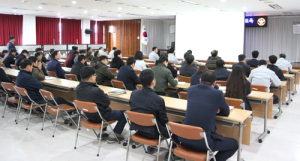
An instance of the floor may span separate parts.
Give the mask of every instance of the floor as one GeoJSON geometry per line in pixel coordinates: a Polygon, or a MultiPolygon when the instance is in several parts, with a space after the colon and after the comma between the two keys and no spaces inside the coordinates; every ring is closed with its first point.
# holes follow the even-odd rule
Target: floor
{"type": "MultiPolygon", "coordinates": [[[[32,115],[28,131],[25,130],[27,122],[28,114],[22,110],[19,123],[17,126],[14,121],[15,113],[15,108],[11,107],[5,112],[5,117],[0,119],[0,161],[26,160],[35,161],[73,161],[77,160],[94,161],[122,161],[126,160],[126,150],[122,145],[116,144],[109,144],[105,141],[101,142],[100,156],[96,157],[98,142],[93,132],[83,128],[80,132],[76,151],[74,148],[76,132],[76,127],[65,125],[62,119],[59,119],[55,137],[52,139],[53,127],[49,121],[46,122],[43,132],[41,131],[42,119],[37,115],[32,115]]],[[[268,120],[268,127],[271,132],[264,140],[263,143],[258,143],[258,138],[263,129],[263,118],[254,117],[252,124],[251,141],[251,146],[243,145],[242,158],[246,161],[265,161],[300,160],[300,141],[299,137],[300,129],[299,122],[300,110],[299,106],[300,102],[300,93],[293,96],[293,101],[289,106],[283,105],[283,114],[277,119],[268,120]]],[[[156,153],[152,155],[145,154],[142,147],[135,149],[130,149],[129,161],[154,161],[156,153]]],[[[160,161],[164,158],[166,152],[164,149],[160,154],[160,161]]],[[[3,114],[3,103],[0,102],[0,113],[3,114]]],[[[128,126],[126,126],[123,135],[127,136],[128,126]]],[[[236,161],[236,155],[235,155],[228,161],[236,161]]],[[[277,105],[274,105],[274,113],[277,112],[277,105]]],[[[300,85],[296,86],[300,91],[300,85]]],[[[166,148],[165,142],[162,146],[166,148]]]]}

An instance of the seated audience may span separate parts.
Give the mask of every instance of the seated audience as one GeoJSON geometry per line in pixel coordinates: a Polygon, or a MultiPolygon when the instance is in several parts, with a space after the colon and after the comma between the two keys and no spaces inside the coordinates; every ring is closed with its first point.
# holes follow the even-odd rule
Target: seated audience
{"type": "Polygon", "coordinates": [[[92,51],[93,53],[93,51],[91,47],[88,47],[87,50],[86,56],[85,54],[86,60],[87,60],[91,61],[93,57],[92,51]]]}
{"type": "Polygon", "coordinates": [[[2,62],[5,66],[7,68],[11,68],[11,66],[9,65],[13,64],[14,66],[15,62],[15,56],[17,52],[16,53],[16,49],[10,49],[10,50],[9,54],[6,54],[2,62]]]}
{"type": "Polygon", "coordinates": [[[113,47],[108,56],[108,58],[109,58],[113,59],[114,57],[114,52],[118,49],[115,47],[113,47]]]}
{"type": "MultiPolygon", "coordinates": [[[[168,62],[168,66],[167,67],[171,72],[174,78],[177,77],[177,71],[176,67],[173,67],[171,63],[168,62]]],[[[164,53],[163,52],[160,56],[160,57],[164,57],[168,58],[168,54],[164,53]]],[[[155,65],[158,65],[159,63],[160,62],[156,61],[155,65]]]]}
{"type": "Polygon", "coordinates": [[[249,67],[253,67],[257,68],[258,64],[258,60],[257,59],[259,55],[259,52],[257,51],[253,51],[252,53],[252,57],[253,59],[247,61],[247,65],[251,66],[249,67]]]}
{"type": "MultiPolygon", "coordinates": [[[[184,55],[184,59],[181,63],[181,67],[182,66],[186,65],[186,56],[188,55],[192,55],[192,51],[190,50],[188,50],[184,55]]],[[[194,62],[192,64],[193,67],[198,68],[197,63],[198,62],[194,60],[194,62]]]]}
{"type": "Polygon", "coordinates": [[[92,57],[90,64],[92,66],[95,68],[96,64],[100,64],[99,57],[101,56],[99,52],[100,51],[95,51],[94,53],[94,57],[92,57]]]}
{"type": "Polygon", "coordinates": [[[37,48],[36,47],[35,52],[40,52],[42,56],[42,60],[41,58],[42,63],[47,63],[48,61],[45,56],[43,51],[42,48],[37,48]]]}
{"type": "Polygon", "coordinates": [[[212,56],[208,61],[207,59],[206,66],[207,66],[209,70],[215,70],[217,68],[216,61],[221,59],[218,57],[218,51],[217,50],[213,50],[211,53],[211,57],[212,56]]]}
{"type": "Polygon", "coordinates": [[[158,51],[157,47],[153,47],[152,50],[152,51],[149,55],[149,61],[154,61],[156,64],[156,62],[159,58],[158,51]]]}
{"type": "Polygon", "coordinates": [[[70,53],[67,54],[67,58],[71,53],[72,55],[75,51],[79,52],[79,50],[77,46],[72,46],[72,50],[68,52],[70,53]]]}
{"type": "Polygon", "coordinates": [[[74,63],[74,58],[80,53],[77,51],[75,51],[67,57],[65,61],[65,66],[71,68],[72,67],[74,63]]]}
{"type": "Polygon", "coordinates": [[[168,61],[174,63],[174,65],[180,65],[181,62],[179,61],[178,60],[176,56],[175,57],[175,52],[174,48],[170,48],[168,51],[168,61]]]}
{"type": "Polygon", "coordinates": [[[286,55],[283,53],[279,55],[279,59],[277,61],[275,65],[279,67],[281,70],[285,70],[290,71],[292,70],[292,64],[288,61],[286,59],[286,55]]]}
{"type": "Polygon", "coordinates": [[[137,51],[135,54],[136,64],[135,62],[134,70],[142,70],[140,71],[147,69],[145,62],[143,58],[143,53],[141,51],[137,51]]]}
{"type": "Polygon", "coordinates": [[[216,61],[216,65],[217,67],[213,72],[216,74],[217,80],[221,80],[226,81],[228,78],[231,72],[226,69],[228,68],[224,67],[225,63],[222,59],[220,59],[216,61]]]}
{"type": "Polygon", "coordinates": [[[107,56],[108,57],[107,53],[105,52],[103,47],[100,47],[99,50],[100,55],[103,56],[107,56]]]}
{"type": "Polygon", "coordinates": [[[166,95],[166,91],[168,87],[168,83],[170,83],[173,87],[177,85],[178,83],[178,79],[174,79],[171,72],[167,67],[168,63],[168,58],[163,56],[162,58],[161,56],[158,62],[159,63],[158,65],[153,67],[152,70],[153,70],[155,74],[156,86],[154,87],[154,91],[159,95],[166,95]]]}
{"type": "MultiPolygon", "coordinates": [[[[216,76],[212,71],[207,70],[202,73],[201,80],[200,84],[189,87],[187,91],[188,102],[185,117],[183,124],[192,126],[201,127],[205,131],[207,138],[208,144],[213,151],[218,151],[215,157],[217,161],[225,161],[229,158],[236,152],[238,148],[238,141],[232,138],[224,137],[216,133],[216,115],[224,116],[228,116],[230,113],[229,107],[225,99],[222,91],[214,89],[216,76]]],[[[183,146],[189,149],[197,151],[206,152],[207,148],[204,139],[198,140],[189,140],[184,138],[178,137],[179,140],[183,146]]]]}
{"type": "Polygon", "coordinates": [[[8,54],[8,50],[3,50],[0,55],[1,59],[2,58],[6,57],[4,56],[8,54]]]}
{"type": "Polygon", "coordinates": [[[269,55],[269,64],[267,65],[267,69],[268,68],[273,71],[275,72],[275,73],[281,81],[284,81],[285,79],[284,75],[281,69],[279,68],[275,65],[277,61],[277,57],[275,55],[271,55],[270,57],[269,55]]]}
{"type": "Polygon", "coordinates": [[[42,68],[42,63],[38,61],[38,59],[36,57],[32,56],[28,58],[32,63],[33,65],[32,72],[32,76],[40,81],[45,80],[45,76],[43,71],[42,68]]]}
{"type": "Polygon", "coordinates": [[[186,64],[181,66],[180,71],[180,75],[183,76],[191,77],[197,70],[197,68],[196,68],[192,65],[194,61],[194,56],[190,54],[189,54],[185,56],[186,64]]]}
{"type": "Polygon", "coordinates": [[[133,69],[135,65],[135,58],[131,57],[129,57],[127,61],[127,65],[121,67],[118,73],[117,80],[122,81],[124,84],[127,90],[135,90],[137,84],[140,84],[140,81],[138,77],[133,69]]]}
{"type": "Polygon", "coordinates": [[[123,65],[124,67],[124,63],[122,59],[122,55],[121,50],[118,50],[114,52],[114,58],[113,58],[111,63],[110,66],[111,68],[115,68],[120,69],[123,65]]]}
{"type": "MultiPolygon", "coordinates": [[[[124,139],[125,138],[121,135],[127,121],[124,115],[124,111],[119,111],[113,110],[109,107],[110,103],[110,99],[108,95],[104,93],[104,91],[96,85],[96,77],[97,77],[95,69],[92,67],[83,67],[80,71],[80,75],[82,80],[76,88],[76,99],[80,101],[91,102],[92,102],[96,103],[99,111],[104,119],[107,121],[115,120],[118,121],[114,129],[114,133],[115,133],[119,141],[123,141],[124,139]]],[[[85,113],[89,121],[96,123],[101,123],[102,121],[98,113],[85,113]]],[[[107,142],[112,143],[117,142],[116,136],[111,133],[108,138],[107,142]]],[[[100,59],[108,61],[106,56],[101,56],[100,59]]],[[[106,136],[107,138],[107,133],[101,136],[106,136]]]]}
{"type": "MultiPolygon", "coordinates": [[[[48,62],[52,60],[51,53],[55,51],[55,49],[50,49],[49,55],[48,58],[48,62]]],[[[36,53],[38,53],[37,51],[36,53]]],[[[43,55],[43,54],[42,53],[42,55],[43,55]]],[[[39,59],[39,61],[40,61],[40,60],[39,59]]]]}
{"type": "Polygon", "coordinates": [[[250,66],[245,64],[246,62],[246,56],[244,54],[240,54],[238,57],[239,61],[239,63],[233,65],[232,67],[237,66],[235,65],[239,65],[243,67],[244,68],[246,77],[249,77],[249,75],[251,71],[251,70],[250,66]]]}
{"type": "MultiPolygon", "coordinates": [[[[45,69],[44,65],[41,60],[42,60],[42,53],[41,52],[37,52],[36,51],[35,56],[39,62],[40,64],[41,62],[42,70],[45,76],[49,76],[47,74],[46,67],[45,69]]],[[[52,57],[50,56],[49,56],[50,58],[52,57]]]]}
{"type": "Polygon", "coordinates": [[[29,54],[30,53],[26,50],[22,50],[21,52],[22,53],[16,56],[15,64],[19,70],[20,63],[22,60],[27,58],[29,54]]]}
{"type": "Polygon", "coordinates": [[[235,66],[234,66],[230,75],[227,81],[226,86],[226,92],[225,97],[235,98],[237,99],[241,99],[244,101],[245,105],[245,110],[249,110],[252,111],[251,105],[250,104],[247,98],[247,94],[248,96],[251,92],[251,86],[250,82],[246,79],[245,72],[242,66],[238,65],[237,65],[235,66]]]}
{"type": "Polygon", "coordinates": [[[105,56],[100,56],[99,59],[99,61],[95,63],[95,61],[94,60],[93,65],[91,62],[91,66],[95,68],[97,76],[96,82],[98,83],[96,84],[102,85],[105,80],[111,81],[110,80],[115,78],[116,77],[118,73],[113,73],[108,69],[109,67],[107,66],[108,62],[108,58],[105,56]]]}
{"type": "Polygon", "coordinates": [[[79,55],[78,58],[78,62],[73,65],[71,70],[70,74],[75,74],[77,77],[78,81],[81,81],[80,72],[80,71],[85,65],[84,66],[85,62],[86,64],[85,57],[84,55],[79,55]]]}
{"type": "Polygon", "coordinates": [[[55,51],[51,53],[52,60],[47,64],[47,70],[49,71],[53,71],[55,72],[57,77],[60,78],[65,78],[65,71],[63,70],[61,65],[59,61],[58,61],[61,57],[61,55],[59,51],[55,51]]]}
{"type": "MultiPolygon", "coordinates": [[[[78,56],[81,55],[85,55],[85,50],[80,50],[78,55],[74,58],[74,63],[77,63],[78,61],[78,56]]],[[[86,65],[87,65],[87,64],[86,63],[86,65]]]]}

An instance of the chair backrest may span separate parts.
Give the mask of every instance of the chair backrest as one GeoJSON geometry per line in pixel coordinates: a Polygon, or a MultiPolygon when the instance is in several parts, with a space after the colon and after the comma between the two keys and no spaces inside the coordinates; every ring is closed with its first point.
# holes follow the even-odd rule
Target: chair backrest
{"type": "Polygon", "coordinates": [[[86,62],[90,62],[90,60],[88,59],[86,59],[86,62]]]}
{"type": "Polygon", "coordinates": [[[14,69],[18,70],[17,66],[13,64],[10,64],[11,68],[14,69]]]}
{"type": "Polygon", "coordinates": [[[122,57],[122,60],[128,60],[128,57],[122,57]]]}
{"type": "Polygon", "coordinates": [[[129,121],[138,125],[145,126],[154,126],[156,125],[155,121],[156,123],[155,116],[152,114],[147,114],[131,111],[126,111],[125,114],[126,117],[129,121]]]}
{"type": "Polygon", "coordinates": [[[116,68],[107,68],[113,73],[114,73],[119,69],[116,68]]]}
{"type": "Polygon", "coordinates": [[[1,63],[1,67],[4,67],[5,69],[5,64],[1,63]]]}
{"type": "Polygon", "coordinates": [[[243,109],[244,109],[244,105],[245,107],[243,100],[242,99],[238,99],[225,97],[225,99],[228,105],[230,106],[234,106],[234,108],[243,109]]]}
{"type": "Polygon", "coordinates": [[[65,78],[69,80],[78,81],[77,76],[74,74],[65,74],[65,78]]]}
{"type": "Polygon", "coordinates": [[[251,84],[251,89],[255,91],[267,92],[268,90],[269,89],[265,86],[261,85],[255,85],[251,84]]]}
{"type": "Polygon", "coordinates": [[[64,63],[61,63],[62,68],[63,67],[66,67],[64,63]]]}
{"type": "Polygon", "coordinates": [[[143,89],[143,86],[141,84],[137,84],[136,87],[139,89],[143,89]]]}
{"type": "Polygon", "coordinates": [[[184,76],[178,75],[179,81],[184,82],[190,83],[191,81],[191,77],[184,76]]]}
{"type": "Polygon", "coordinates": [[[251,71],[256,68],[254,67],[250,67],[251,71]]]}
{"type": "Polygon", "coordinates": [[[125,89],[125,86],[123,82],[121,81],[115,80],[111,80],[111,82],[113,86],[113,87],[121,89],[125,89]]]}
{"type": "Polygon", "coordinates": [[[155,61],[146,60],[147,63],[155,63],[155,61]]]}
{"type": "Polygon", "coordinates": [[[173,122],[169,122],[167,123],[168,129],[169,129],[171,133],[175,134],[175,135],[186,139],[193,140],[199,140],[204,138],[205,133],[203,129],[199,127],[187,125],[175,123],[173,122]]]}
{"type": "Polygon", "coordinates": [[[216,81],[216,83],[222,86],[226,86],[227,81],[216,81]]]}
{"type": "Polygon", "coordinates": [[[188,100],[187,99],[187,92],[179,92],[178,94],[180,99],[188,100]]]}
{"type": "Polygon", "coordinates": [[[134,70],[137,75],[141,73],[141,70],[134,70]]]}
{"type": "Polygon", "coordinates": [[[14,86],[15,89],[19,95],[23,97],[28,96],[27,94],[27,90],[25,88],[14,86]]]}
{"type": "Polygon", "coordinates": [[[82,111],[89,113],[97,113],[98,111],[96,110],[97,106],[96,103],[90,102],[81,101],[77,100],[74,100],[74,104],[76,108],[82,111]]]}
{"type": "Polygon", "coordinates": [[[148,64],[149,68],[153,68],[155,65],[156,64],[148,64]]]}
{"type": "Polygon", "coordinates": [[[147,56],[143,56],[143,59],[149,59],[149,57],[147,56]]]}
{"type": "Polygon", "coordinates": [[[53,77],[57,77],[55,72],[53,71],[47,71],[48,76],[53,77]]]}
{"type": "Polygon", "coordinates": [[[14,84],[13,83],[3,82],[1,82],[2,87],[7,91],[15,91],[14,86],[13,88],[14,84]]]}
{"type": "Polygon", "coordinates": [[[54,98],[53,94],[51,92],[41,89],[39,89],[39,91],[43,98],[47,100],[51,100],[51,102],[54,98]]]}
{"type": "Polygon", "coordinates": [[[288,71],[286,70],[282,70],[283,74],[288,74],[288,71]]]}

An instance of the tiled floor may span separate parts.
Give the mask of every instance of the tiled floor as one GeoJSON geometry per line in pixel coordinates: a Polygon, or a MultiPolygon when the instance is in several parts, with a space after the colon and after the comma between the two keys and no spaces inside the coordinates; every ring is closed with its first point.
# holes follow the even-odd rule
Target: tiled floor
{"type": "MultiPolygon", "coordinates": [[[[53,127],[49,121],[46,121],[44,131],[41,131],[42,119],[36,115],[33,115],[30,121],[29,130],[25,131],[28,114],[22,111],[19,124],[17,126],[14,121],[15,109],[10,107],[5,114],[5,118],[0,118],[0,161],[30,160],[31,161],[75,161],[79,160],[90,161],[96,160],[107,161],[122,161],[126,159],[126,150],[122,145],[116,144],[107,144],[106,141],[102,141],[99,158],[96,155],[98,142],[93,131],[88,131],[84,128],[81,129],[76,151],[74,148],[76,132],[75,126],[70,127],[64,124],[60,117],[55,137],[52,138],[53,127]]],[[[283,105],[283,114],[276,120],[268,120],[268,126],[271,133],[264,139],[263,143],[258,143],[257,139],[263,129],[263,119],[255,117],[252,123],[251,142],[251,146],[243,145],[242,157],[247,161],[273,161],[292,160],[290,161],[300,160],[300,141],[299,137],[300,129],[299,123],[300,119],[300,93],[293,96],[293,101],[289,106],[283,105]]],[[[129,161],[154,161],[156,156],[145,154],[141,147],[137,149],[130,149],[129,161]]],[[[160,160],[163,160],[166,151],[160,152],[160,160]]],[[[3,104],[0,102],[0,111],[1,117],[3,112],[3,104]]],[[[123,133],[127,137],[128,127],[127,125],[123,133]]],[[[229,160],[236,161],[236,154],[229,160]]],[[[274,113],[277,112],[277,104],[274,107],[274,113]]],[[[166,147],[165,142],[162,146],[166,147]]],[[[300,91],[300,86],[297,87],[300,91]]]]}

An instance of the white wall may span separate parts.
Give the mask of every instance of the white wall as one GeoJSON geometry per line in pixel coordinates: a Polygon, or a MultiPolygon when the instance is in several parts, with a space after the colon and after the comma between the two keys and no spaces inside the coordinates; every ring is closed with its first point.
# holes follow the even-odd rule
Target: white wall
{"type": "Polygon", "coordinates": [[[28,15],[23,15],[23,45],[36,44],[36,16],[28,15]]]}
{"type": "Polygon", "coordinates": [[[82,44],[90,44],[90,34],[85,34],[85,29],[90,29],[90,20],[84,19],[82,19],[81,22],[82,36],[82,44]]]}

